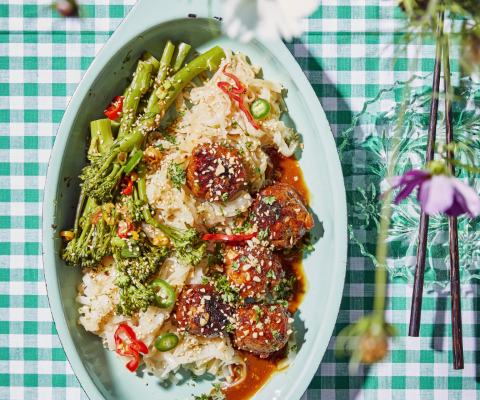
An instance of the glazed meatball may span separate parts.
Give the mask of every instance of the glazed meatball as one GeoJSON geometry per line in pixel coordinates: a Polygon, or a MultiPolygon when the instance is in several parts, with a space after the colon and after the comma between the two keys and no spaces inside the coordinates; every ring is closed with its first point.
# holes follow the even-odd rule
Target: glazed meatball
{"type": "Polygon", "coordinates": [[[282,267],[280,258],[267,248],[252,242],[248,245],[244,241],[234,245],[227,245],[224,259],[225,267],[225,271],[230,285],[239,289],[239,295],[244,298],[251,297],[256,298],[260,298],[266,293],[272,291],[274,286],[280,284],[282,272],[282,267]]]}
{"type": "Polygon", "coordinates": [[[187,168],[187,184],[195,196],[203,198],[209,201],[220,202],[224,203],[231,199],[247,182],[247,175],[241,159],[237,151],[233,149],[229,149],[218,143],[204,143],[196,146],[192,153],[192,158],[187,168]]]}
{"type": "Polygon", "coordinates": [[[180,334],[187,332],[193,335],[202,336],[208,338],[220,337],[226,334],[226,327],[234,322],[233,318],[233,310],[230,305],[221,301],[219,294],[212,286],[195,284],[193,285],[187,285],[181,293],[177,304],[175,316],[177,327],[180,334]]]}
{"type": "Polygon", "coordinates": [[[247,307],[236,309],[236,320],[234,340],[235,345],[240,349],[249,351],[263,358],[267,357],[272,353],[284,347],[285,346],[292,331],[290,323],[293,321],[282,306],[278,304],[263,305],[257,304],[249,304],[247,307]]]}
{"type": "Polygon", "coordinates": [[[313,216],[308,213],[304,200],[293,186],[288,184],[276,182],[259,193],[252,206],[251,219],[252,224],[257,226],[258,231],[263,232],[268,229],[268,235],[265,239],[273,246],[279,248],[292,248],[295,243],[308,231],[314,226],[313,216]]]}

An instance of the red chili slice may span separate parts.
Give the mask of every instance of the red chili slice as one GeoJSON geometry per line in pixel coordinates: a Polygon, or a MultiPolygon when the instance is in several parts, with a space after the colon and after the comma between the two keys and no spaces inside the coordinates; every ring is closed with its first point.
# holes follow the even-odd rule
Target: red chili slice
{"type": "Polygon", "coordinates": [[[135,226],[132,223],[124,221],[120,221],[118,225],[117,234],[119,238],[127,238],[129,232],[135,230],[135,226]]]}
{"type": "Polygon", "coordinates": [[[133,188],[133,182],[129,177],[125,176],[124,176],[121,181],[121,185],[123,188],[122,193],[126,195],[130,194],[132,192],[133,188]]]}
{"type": "Polygon", "coordinates": [[[253,234],[239,235],[234,235],[212,234],[207,234],[202,237],[202,240],[206,241],[210,240],[214,240],[233,241],[242,241],[251,239],[257,236],[258,232],[253,234]]]}
{"type": "Polygon", "coordinates": [[[245,93],[246,92],[246,88],[245,87],[235,75],[231,74],[226,72],[226,69],[229,64],[226,64],[221,72],[225,75],[233,79],[235,82],[237,86],[238,87],[232,87],[231,91],[234,93],[239,94],[245,93]]]}
{"type": "Polygon", "coordinates": [[[123,102],[123,97],[121,96],[116,96],[111,103],[104,112],[104,113],[109,119],[114,120],[116,119],[122,110],[123,102]]]}
{"type": "Polygon", "coordinates": [[[222,71],[225,75],[233,79],[237,85],[236,87],[224,81],[217,82],[217,86],[229,96],[235,100],[239,103],[239,108],[243,111],[251,125],[258,131],[259,127],[252,117],[250,113],[244,105],[242,97],[235,95],[238,94],[246,93],[246,89],[235,75],[228,73],[225,70],[228,65],[226,63],[222,71]]]}
{"type": "Polygon", "coordinates": [[[139,360],[139,352],[143,354],[148,354],[148,349],[146,345],[141,341],[136,339],[136,335],[132,328],[126,324],[120,324],[117,329],[114,335],[116,346],[116,353],[122,356],[130,357],[133,359],[127,363],[126,368],[133,372],[138,368],[139,360]],[[123,331],[131,342],[123,347],[123,341],[119,335],[123,331]]]}

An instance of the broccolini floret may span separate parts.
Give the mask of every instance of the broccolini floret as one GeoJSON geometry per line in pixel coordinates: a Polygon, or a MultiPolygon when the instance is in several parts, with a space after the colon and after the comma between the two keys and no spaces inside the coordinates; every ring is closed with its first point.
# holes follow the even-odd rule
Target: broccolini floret
{"type": "Polygon", "coordinates": [[[124,276],[116,279],[115,283],[121,284],[125,286],[119,286],[120,300],[117,306],[117,314],[129,317],[135,312],[140,309],[145,312],[146,312],[149,306],[154,302],[155,296],[154,290],[147,284],[143,284],[135,280],[129,280],[124,276]]]}
{"type": "Polygon", "coordinates": [[[125,240],[125,245],[121,249],[117,247],[114,253],[115,262],[115,266],[117,270],[117,275],[125,274],[138,281],[144,282],[149,276],[158,272],[160,266],[166,258],[170,255],[171,251],[165,246],[155,247],[150,241],[143,231],[139,231],[140,240],[136,240],[132,238],[125,240]]]}
{"type": "Polygon", "coordinates": [[[115,236],[117,228],[117,224],[115,216],[115,210],[106,206],[98,206],[94,200],[89,198],[82,215],[75,230],[75,237],[69,242],[67,246],[62,252],[62,256],[69,266],[79,266],[86,268],[98,265],[104,257],[112,255],[112,248],[111,239],[115,236]]]}

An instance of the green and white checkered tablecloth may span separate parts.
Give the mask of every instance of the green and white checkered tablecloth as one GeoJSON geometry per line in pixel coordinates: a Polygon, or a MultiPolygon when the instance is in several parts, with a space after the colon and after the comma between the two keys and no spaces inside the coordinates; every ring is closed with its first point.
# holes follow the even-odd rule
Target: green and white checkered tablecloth
{"type": "MultiPolygon", "coordinates": [[[[82,75],[134,3],[130,0],[87,0],[82,3],[84,19],[61,19],[49,6],[49,0],[0,0],[0,176],[0,320],[0,399],[86,399],[85,395],[67,361],[55,330],[49,308],[42,269],[40,224],[44,182],[49,156],[62,115],[82,75]]],[[[336,360],[333,354],[333,339],[303,399],[476,399],[480,373],[475,364],[480,357],[477,345],[480,334],[477,322],[477,284],[473,282],[463,288],[463,308],[465,367],[464,371],[453,371],[452,366],[449,290],[440,288],[425,291],[421,338],[407,338],[412,286],[395,280],[388,286],[387,320],[395,324],[399,336],[392,341],[392,351],[384,362],[372,367],[361,368],[358,375],[349,376],[345,360],[336,360]]],[[[305,24],[306,34],[288,47],[307,75],[325,110],[339,145],[343,131],[349,127],[353,114],[361,110],[364,102],[375,97],[380,90],[408,77],[407,66],[414,58],[418,58],[417,73],[423,75],[433,70],[434,46],[425,46],[419,54],[415,48],[409,49],[407,58],[400,58],[393,68],[395,30],[402,26],[401,11],[390,1],[358,0],[323,0],[320,7],[305,24]]],[[[335,333],[373,308],[374,268],[370,259],[362,257],[358,246],[351,242],[344,294],[335,333]]],[[[355,236],[371,250],[375,243],[370,231],[356,231],[355,236]]],[[[352,199],[358,178],[346,177],[347,198],[352,199]]]]}

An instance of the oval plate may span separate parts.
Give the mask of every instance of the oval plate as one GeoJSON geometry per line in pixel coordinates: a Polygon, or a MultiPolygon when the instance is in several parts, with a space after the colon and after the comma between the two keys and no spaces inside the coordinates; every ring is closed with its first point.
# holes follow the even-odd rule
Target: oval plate
{"type": "Polygon", "coordinates": [[[298,154],[305,178],[314,199],[312,205],[316,225],[313,234],[318,240],[315,245],[315,251],[306,257],[304,265],[311,287],[294,319],[299,350],[295,364],[275,375],[254,399],[299,399],[309,384],[327,348],[336,320],[342,295],[346,268],[347,238],[346,200],[342,172],[333,136],[324,112],[313,90],[299,66],[283,43],[261,43],[255,40],[245,45],[225,38],[218,33],[220,23],[210,17],[221,16],[221,1],[206,2],[183,0],[140,0],[134,7],[97,56],[84,76],[73,96],[61,122],[52,152],[47,175],[43,211],[43,260],[49,299],[57,331],[68,358],[78,379],[90,399],[158,399],[159,397],[182,400],[211,390],[211,377],[200,378],[195,386],[187,385],[184,378],[177,386],[162,384],[156,377],[130,373],[112,353],[102,347],[101,340],[77,323],[79,305],[75,301],[82,274],[79,268],[67,267],[59,255],[62,245],[58,232],[72,227],[79,190],[77,177],[87,160],[83,155],[90,121],[103,117],[103,110],[116,94],[123,92],[127,79],[134,70],[136,61],[146,49],[159,59],[166,40],[183,41],[192,45],[191,55],[196,51],[203,52],[216,45],[245,53],[253,63],[261,66],[265,77],[282,83],[288,91],[285,100],[289,112],[281,118],[301,135],[306,148],[298,154]],[[188,14],[196,14],[198,18],[188,18],[188,14]],[[52,232],[52,225],[58,226],[57,232],[52,232]]]}

